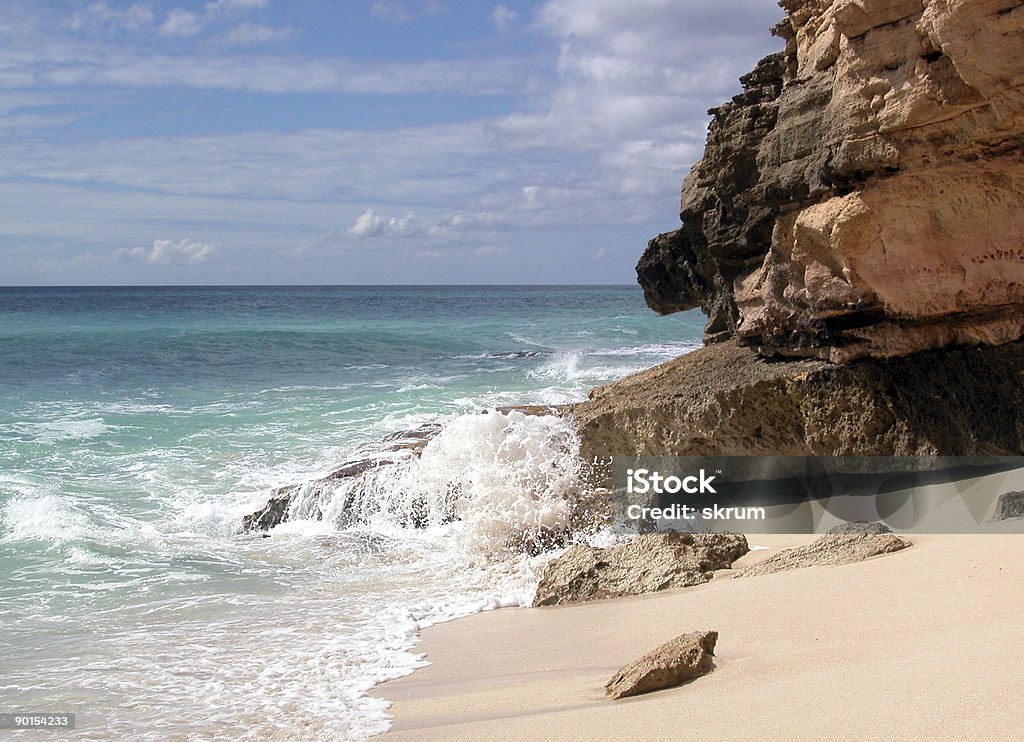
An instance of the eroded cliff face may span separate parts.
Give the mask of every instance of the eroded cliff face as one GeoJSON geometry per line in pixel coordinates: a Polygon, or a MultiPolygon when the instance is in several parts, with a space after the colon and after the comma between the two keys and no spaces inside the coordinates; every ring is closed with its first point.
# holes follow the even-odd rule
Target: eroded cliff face
{"type": "Polygon", "coordinates": [[[710,343],[732,337],[766,355],[817,357],[839,363],[862,357],[888,358],[951,345],[1002,344],[1024,336],[1024,59],[1024,0],[781,0],[788,16],[774,31],[786,40],[785,52],[766,58],[743,80],[744,92],[713,112],[706,152],[683,183],[681,229],[654,238],[636,268],[649,305],[662,314],[700,306],[709,316],[705,337],[710,343]]]}

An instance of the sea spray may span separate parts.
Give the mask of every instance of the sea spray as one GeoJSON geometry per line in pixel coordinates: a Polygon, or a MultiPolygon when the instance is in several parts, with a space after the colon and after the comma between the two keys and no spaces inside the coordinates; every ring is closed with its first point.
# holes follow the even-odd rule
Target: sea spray
{"type": "Polygon", "coordinates": [[[416,457],[408,453],[397,461],[385,459],[355,477],[308,483],[296,489],[289,510],[289,520],[319,518],[340,526],[360,526],[391,534],[410,528],[443,533],[450,548],[494,558],[536,550],[555,536],[567,532],[581,486],[582,464],[579,457],[579,436],[565,419],[548,415],[529,415],[516,411],[461,415],[446,423],[416,457]]]}

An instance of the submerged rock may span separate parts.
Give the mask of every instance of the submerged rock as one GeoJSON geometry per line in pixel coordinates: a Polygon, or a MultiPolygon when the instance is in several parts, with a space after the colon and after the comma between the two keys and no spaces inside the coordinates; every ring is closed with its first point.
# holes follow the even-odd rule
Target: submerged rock
{"type": "Polygon", "coordinates": [[[676,686],[710,672],[713,668],[713,655],[718,636],[718,631],[703,631],[681,635],[649,652],[617,671],[605,685],[606,695],[613,700],[676,686]]]}
{"type": "Polygon", "coordinates": [[[851,564],[876,556],[895,552],[910,547],[911,543],[900,537],[892,534],[848,534],[844,535],[826,535],[808,545],[797,548],[784,550],[764,561],[739,572],[735,577],[749,577],[769,574],[814,566],[851,564]]]}
{"type": "Polygon", "coordinates": [[[533,606],[547,606],[575,603],[697,585],[711,580],[715,570],[730,568],[733,562],[749,550],[746,537],[736,534],[657,533],[642,535],[633,542],[605,549],[582,545],[575,545],[547,565],[537,590],[533,606]]]}
{"type": "MultiPolygon", "coordinates": [[[[398,460],[380,459],[361,459],[347,463],[325,476],[302,485],[291,485],[274,490],[271,497],[265,506],[242,519],[242,530],[246,532],[253,531],[267,531],[292,518],[292,507],[295,497],[304,492],[315,494],[310,511],[303,513],[304,519],[320,520],[324,517],[318,501],[320,494],[325,491],[332,491],[341,480],[358,480],[366,474],[382,466],[394,465],[398,460]]],[[[393,452],[406,449],[396,446],[386,449],[393,452]]],[[[418,455],[420,448],[410,448],[414,455],[418,455]]]]}
{"type": "Polygon", "coordinates": [[[683,183],[679,229],[653,238],[636,269],[649,306],[663,314],[700,306],[709,317],[705,336],[710,343],[733,337],[767,355],[816,357],[842,363],[861,357],[885,358],[954,345],[997,345],[1024,336],[1024,157],[1024,8],[1022,0],[781,0],[788,16],[773,31],[785,40],[785,51],[767,58],[741,80],[745,91],[713,110],[705,152],[683,183]]]}
{"type": "MultiPolygon", "coordinates": [[[[285,493],[271,497],[263,508],[243,517],[242,522],[242,530],[247,532],[254,531],[266,531],[287,520],[289,507],[292,499],[291,491],[286,491],[285,493]]],[[[293,488],[284,488],[288,490],[293,488]]]]}

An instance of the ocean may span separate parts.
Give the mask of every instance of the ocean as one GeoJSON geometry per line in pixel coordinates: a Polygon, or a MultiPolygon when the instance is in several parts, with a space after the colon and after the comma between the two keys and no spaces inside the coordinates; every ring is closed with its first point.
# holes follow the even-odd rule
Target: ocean
{"type": "Polygon", "coordinates": [[[61,739],[362,739],[388,729],[387,703],[373,694],[373,686],[424,665],[414,646],[419,628],[481,610],[529,603],[547,555],[513,549],[517,534],[564,518],[564,498],[580,485],[575,434],[561,418],[480,412],[500,405],[565,403],[584,399],[589,388],[680,355],[698,345],[704,317],[690,313],[661,319],[647,309],[637,286],[556,287],[272,287],[0,288],[0,712],[75,713],[76,729],[61,739]],[[345,462],[382,455],[384,436],[430,423],[444,426],[418,459],[409,455],[380,479],[371,502],[321,495],[322,520],[298,517],[262,535],[240,532],[241,518],[265,504],[273,488],[316,480],[345,462]],[[360,519],[345,518],[345,507],[360,507],[360,519]]]}

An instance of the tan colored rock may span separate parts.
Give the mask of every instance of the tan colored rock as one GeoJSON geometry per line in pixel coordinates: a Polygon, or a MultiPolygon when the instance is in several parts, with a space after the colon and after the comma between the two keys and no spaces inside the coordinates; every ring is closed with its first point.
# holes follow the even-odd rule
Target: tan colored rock
{"type": "Polygon", "coordinates": [[[872,557],[901,550],[911,546],[910,542],[893,534],[865,534],[825,535],[808,545],[783,551],[736,574],[736,577],[749,577],[769,574],[813,566],[830,565],[843,565],[859,562],[872,557]]]}
{"type": "Polygon", "coordinates": [[[714,649],[718,638],[718,631],[703,631],[681,635],[648,653],[620,669],[605,685],[606,695],[613,700],[677,686],[710,672],[713,668],[714,649]]]}
{"type": "Polygon", "coordinates": [[[733,562],[749,550],[745,536],[734,534],[655,533],[641,536],[631,543],[604,549],[583,545],[574,546],[548,564],[538,587],[533,606],[548,606],[583,602],[691,586],[709,581],[716,570],[729,568],[733,562]]]}
{"type": "Polygon", "coordinates": [[[569,408],[583,441],[582,455],[588,460],[617,456],[736,456],[749,455],[834,456],[1024,456],[1024,341],[993,347],[929,351],[891,360],[858,362],[839,366],[813,359],[782,362],[762,358],[754,350],[725,342],[710,345],[671,361],[591,391],[590,399],[569,408]]]}
{"type": "Polygon", "coordinates": [[[781,0],[788,18],[775,29],[788,42],[782,55],[765,60],[745,81],[746,92],[715,111],[704,156],[684,182],[681,229],[652,241],[637,270],[650,306],[663,313],[699,305],[709,314],[708,340],[734,336],[766,355],[811,356],[844,363],[861,357],[890,358],[921,350],[959,345],[997,345],[1024,337],[1024,213],[1019,207],[1024,193],[1024,0],[781,0]]]}

